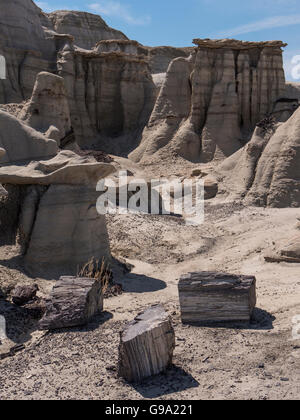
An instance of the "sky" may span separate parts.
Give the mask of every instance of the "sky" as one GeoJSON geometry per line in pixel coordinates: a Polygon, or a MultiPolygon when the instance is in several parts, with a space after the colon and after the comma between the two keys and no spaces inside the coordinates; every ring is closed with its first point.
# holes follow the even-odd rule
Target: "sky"
{"type": "Polygon", "coordinates": [[[250,0],[246,2],[241,0],[89,0],[43,0],[35,2],[46,12],[57,10],[79,10],[99,14],[111,26],[124,32],[130,39],[134,39],[145,45],[152,46],[167,45],[180,47],[191,46],[193,38],[233,38],[250,41],[281,40],[289,44],[284,53],[284,63],[287,80],[300,82],[300,0],[250,0]]]}

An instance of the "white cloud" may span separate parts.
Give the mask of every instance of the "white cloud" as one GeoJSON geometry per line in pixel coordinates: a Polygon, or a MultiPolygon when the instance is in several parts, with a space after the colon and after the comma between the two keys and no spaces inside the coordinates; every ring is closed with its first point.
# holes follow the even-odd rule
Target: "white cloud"
{"type": "Polygon", "coordinates": [[[47,12],[51,12],[55,10],[55,8],[51,7],[49,4],[49,3],[42,1],[36,1],[36,5],[44,11],[47,12]]]}
{"type": "MultiPolygon", "coordinates": [[[[44,1],[36,1],[35,4],[45,12],[48,13],[50,13],[57,10],[59,9],[56,7],[51,6],[48,2],[44,1]]],[[[67,6],[61,6],[60,5],[59,10],[76,10],[79,8],[75,7],[71,8],[67,6]]]]}
{"type": "Polygon", "coordinates": [[[112,0],[104,0],[97,3],[89,4],[89,9],[95,12],[105,16],[112,17],[116,17],[121,19],[125,21],[126,23],[134,25],[148,25],[151,21],[151,16],[136,17],[132,15],[128,6],[126,5],[122,5],[120,2],[112,0]]]}
{"type": "Polygon", "coordinates": [[[268,18],[258,21],[243,25],[241,25],[226,31],[223,31],[217,34],[218,37],[229,37],[249,33],[260,31],[267,29],[272,29],[276,27],[283,27],[300,24],[300,13],[295,15],[281,16],[276,16],[268,18]]]}

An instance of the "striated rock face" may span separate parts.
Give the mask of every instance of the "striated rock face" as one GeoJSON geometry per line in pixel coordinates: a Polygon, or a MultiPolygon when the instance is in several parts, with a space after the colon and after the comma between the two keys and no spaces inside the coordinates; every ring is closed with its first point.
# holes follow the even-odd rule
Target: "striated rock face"
{"type": "Polygon", "coordinates": [[[151,70],[151,73],[154,74],[166,73],[170,63],[176,58],[182,57],[187,58],[194,51],[194,47],[177,48],[166,46],[160,46],[158,47],[147,47],[147,56],[151,70]]]}
{"type": "Polygon", "coordinates": [[[72,125],[79,145],[84,148],[99,148],[108,152],[116,154],[128,153],[137,145],[137,141],[144,127],[147,123],[155,102],[155,87],[147,63],[142,57],[121,52],[98,53],[97,51],[74,50],[65,48],[60,54],[58,62],[59,75],[64,78],[70,107],[72,125]]]}
{"type": "Polygon", "coordinates": [[[236,198],[244,198],[246,203],[250,205],[277,207],[300,207],[300,109],[298,109],[285,123],[273,124],[257,127],[251,140],[246,146],[234,155],[224,161],[217,171],[224,177],[224,183],[231,197],[236,198]]]}
{"type": "Polygon", "coordinates": [[[56,52],[56,42],[47,34],[47,30],[42,26],[47,20],[46,15],[30,0],[0,0],[0,55],[4,56],[6,60],[7,70],[7,78],[4,80],[0,80],[0,103],[19,102],[26,98],[30,97],[37,74],[42,70],[51,71],[55,70],[56,52]]]}
{"type": "Polygon", "coordinates": [[[90,13],[75,11],[56,11],[49,14],[48,16],[52,23],[55,31],[61,34],[69,34],[73,36],[75,45],[85,49],[91,49],[101,40],[126,40],[128,39],[125,34],[108,26],[101,17],[90,13]]]}
{"type": "Polygon", "coordinates": [[[161,156],[175,153],[189,160],[205,162],[226,157],[237,151],[250,136],[256,123],[272,111],[276,100],[284,95],[285,82],[282,59],[282,48],[286,45],[279,41],[255,43],[232,40],[193,40],[198,49],[188,58],[176,58],[169,66],[165,82],[161,90],[148,125],[144,131],[141,144],[130,156],[135,161],[146,160],[157,153],[161,156]]]}
{"type": "Polygon", "coordinates": [[[37,130],[47,134],[51,138],[57,141],[60,147],[60,142],[71,130],[70,111],[65,88],[64,79],[51,73],[42,72],[38,74],[31,99],[29,103],[25,105],[19,116],[20,119],[24,121],[29,125],[37,130]],[[55,137],[50,135],[55,132],[55,137]],[[57,132],[53,129],[56,128],[57,132]]]}
{"type": "Polygon", "coordinates": [[[95,48],[98,52],[123,52],[127,54],[139,55],[143,55],[146,60],[148,61],[152,75],[166,73],[169,65],[173,59],[180,57],[187,58],[194,51],[194,47],[178,48],[165,46],[157,47],[149,47],[132,40],[125,40],[111,39],[98,42],[95,48]]]}

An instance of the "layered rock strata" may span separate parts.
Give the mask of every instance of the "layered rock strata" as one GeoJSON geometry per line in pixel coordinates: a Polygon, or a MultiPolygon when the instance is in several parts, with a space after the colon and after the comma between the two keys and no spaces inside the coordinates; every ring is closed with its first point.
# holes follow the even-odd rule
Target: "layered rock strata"
{"type": "Polygon", "coordinates": [[[284,96],[285,82],[282,59],[282,48],[286,45],[279,41],[274,41],[257,43],[232,40],[197,40],[193,41],[198,47],[189,58],[176,58],[169,66],[165,82],[161,90],[148,124],[144,131],[141,144],[130,156],[135,161],[144,161],[156,154],[161,156],[175,153],[189,160],[206,162],[216,159],[222,159],[236,152],[249,137],[257,122],[273,110],[275,101],[284,96]]]}
{"type": "Polygon", "coordinates": [[[78,144],[84,148],[100,148],[111,153],[118,154],[127,153],[137,145],[138,139],[144,127],[147,123],[155,101],[155,88],[147,62],[140,56],[118,52],[112,52],[102,53],[95,50],[91,51],[67,48],[59,54],[58,67],[59,75],[64,78],[70,107],[71,120],[78,144]]]}
{"type": "Polygon", "coordinates": [[[99,163],[91,157],[81,157],[70,151],[59,152],[55,158],[45,161],[33,162],[25,166],[11,166],[0,168],[0,183],[6,184],[27,186],[23,197],[19,219],[19,239],[25,258],[26,269],[35,276],[55,275],[59,274],[74,275],[78,267],[83,266],[91,257],[100,258],[110,258],[110,251],[105,216],[97,214],[96,205],[97,199],[96,184],[103,177],[110,175],[115,170],[111,164],[99,163]]]}

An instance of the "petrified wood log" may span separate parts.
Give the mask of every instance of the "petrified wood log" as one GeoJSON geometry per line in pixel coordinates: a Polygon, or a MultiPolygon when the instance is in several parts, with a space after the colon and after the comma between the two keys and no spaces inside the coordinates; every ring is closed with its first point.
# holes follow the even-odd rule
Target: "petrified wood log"
{"type": "Polygon", "coordinates": [[[119,376],[123,377],[129,382],[139,382],[145,378],[158,374],[166,369],[172,362],[173,353],[175,346],[175,335],[170,316],[169,316],[161,305],[155,305],[138,315],[125,329],[121,334],[119,350],[119,376]]]}
{"type": "Polygon", "coordinates": [[[103,310],[103,293],[101,281],[90,278],[61,277],[52,290],[50,297],[46,303],[46,312],[40,323],[40,329],[55,329],[86,325],[92,317],[103,310]]]}
{"type": "Polygon", "coordinates": [[[235,275],[215,272],[196,272],[181,276],[178,287],[181,310],[182,322],[189,324],[203,324],[217,322],[240,321],[249,321],[256,303],[256,278],[252,276],[235,275]]]}

